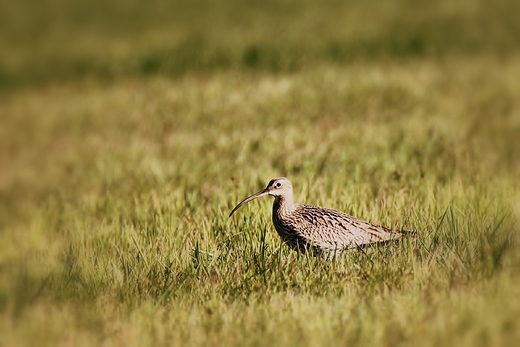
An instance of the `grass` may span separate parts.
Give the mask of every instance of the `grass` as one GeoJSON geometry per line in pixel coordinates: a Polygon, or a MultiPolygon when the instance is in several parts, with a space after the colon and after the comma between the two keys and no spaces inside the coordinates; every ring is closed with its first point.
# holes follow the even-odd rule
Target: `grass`
{"type": "Polygon", "coordinates": [[[237,69],[244,71],[280,72],[295,71],[323,62],[342,64],[360,60],[402,59],[409,57],[443,57],[451,55],[472,55],[492,52],[499,55],[507,55],[517,51],[520,44],[520,25],[516,14],[520,12],[518,0],[498,0],[491,3],[480,0],[445,1],[405,0],[389,1],[373,0],[367,2],[327,0],[324,4],[306,0],[285,0],[245,1],[229,0],[167,1],[161,0],[124,2],[93,0],[88,2],[53,0],[49,1],[25,0],[21,2],[0,1],[0,89],[12,89],[52,80],[67,81],[93,76],[97,79],[112,81],[127,76],[180,76],[194,70],[206,73],[221,70],[237,69]]]}
{"type": "MultiPolygon", "coordinates": [[[[204,57],[211,47],[235,47],[228,57],[229,65],[199,65],[190,57],[177,75],[162,60],[151,75],[129,68],[132,52],[141,58],[155,54],[150,46],[134,49],[113,61],[105,47],[114,47],[118,37],[129,42],[142,27],[161,32],[161,25],[182,26],[189,37],[196,30],[187,23],[151,16],[161,12],[155,5],[129,17],[135,21],[129,33],[119,32],[115,23],[102,18],[93,25],[92,8],[64,7],[61,23],[77,41],[33,62],[23,43],[11,45],[8,56],[20,52],[30,62],[19,61],[0,97],[0,314],[0,345],[256,345],[405,345],[510,346],[520,342],[520,254],[518,247],[520,152],[520,65],[517,51],[508,44],[518,39],[513,29],[508,37],[500,31],[508,22],[510,2],[501,2],[485,21],[505,18],[498,27],[471,43],[464,33],[473,33],[488,7],[469,1],[467,9],[399,3],[386,12],[376,5],[348,4],[359,13],[380,16],[372,32],[373,56],[344,42],[353,56],[332,60],[326,47],[342,17],[338,14],[323,22],[308,14],[316,7],[326,15],[337,9],[304,3],[297,21],[291,11],[259,5],[259,14],[240,7],[226,15],[210,16],[213,7],[201,11],[201,18],[210,18],[214,30],[202,29],[204,57]],[[418,231],[419,237],[398,244],[347,253],[333,262],[298,254],[281,244],[271,223],[269,197],[249,204],[230,219],[226,216],[239,200],[265,186],[269,179],[284,174],[294,184],[296,201],[335,208],[374,223],[418,231]],[[397,35],[388,23],[403,23],[404,38],[419,26],[426,37],[436,37],[452,29],[424,26],[405,14],[417,8],[434,23],[443,18],[465,18],[464,31],[445,43],[434,41],[436,54],[406,46],[395,55],[376,39],[397,35]],[[222,17],[252,19],[271,14],[295,26],[324,24],[325,46],[321,46],[318,33],[306,40],[292,28],[278,38],[270,38],[279,24],[233,36],[222,17]],[[260,64],[267,45],[289,62],[298,55],[290,49],[298,44],[312,57],[294,66],[271,69],[260,64]],[[100,38],[88,53],[95,57],[79,75],[69,69],[88,55],[75,50],[87,37],[100,38]],[[106,76],[96,66],[117,66],[120,72],[106,76]],[[83,13],[85,20],[77,25],[70,12],[83,13]],[[241,58],[259,62],[248,68],[241,58]],[[259,52],[242,53],[254,44],[259,52]]],[[[41,36],[52,47],[57,44],[51,34],[41,36]]],[[[158,47],[170,36],[158,34],[158,47]]],[[[364,29],[357,29],[351,37],[363,37],[364,29]]],[[[26,27],[18,32],[32,38],[26,27]]],[[[43,24],[55,17],[41,16],[43,24]]]]}

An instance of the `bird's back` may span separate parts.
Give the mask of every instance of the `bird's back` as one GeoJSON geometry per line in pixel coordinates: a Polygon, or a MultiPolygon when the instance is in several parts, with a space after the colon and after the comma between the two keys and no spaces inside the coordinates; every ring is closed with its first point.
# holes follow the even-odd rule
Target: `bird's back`
{"type": "Polygon", "coordinates": [[[349,248],[380,242],[395,240],[402,237],[402,232],[379,226],[374,225],[360,220],[345,213],[326,208],[303,204],[295,204],[293,211],[282,211],[273,209],[273,221],[277,231],[285,243],[286,243],[292,248],[304,251],[310,247],[322,251],[338,251],[349,248]]]}

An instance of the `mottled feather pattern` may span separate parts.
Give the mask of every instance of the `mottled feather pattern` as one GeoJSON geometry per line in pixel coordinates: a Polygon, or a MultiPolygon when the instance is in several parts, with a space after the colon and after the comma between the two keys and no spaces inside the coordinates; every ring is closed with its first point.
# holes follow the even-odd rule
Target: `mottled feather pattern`
{"type": "Polygon", "coordinates": [[[271,180],[265,189],[245,199],[234,208],[230,215],[238,208],[249,201],[265,195],[270,195],[275,197],[272,214],[272,220],[276,230],[284,243],[294,250],[304,253],[311,249],[318,253],[336,254],[342,250],[380,242],[385,242],[399,239],[404,235],[404,231],[398,231],[368,223],[342,212],[327,208],[304,204],[294,204],[293,199],[292,184],[284,177],[271,180]]]}
{"type": "Polygon", "coordinates": [[[313,245],[325,251],[338,251],[347,248],[352,248],[369,243],[395,240],[402,237],[402,233],[383,227],[373,225],[355,218],[345,213],[326,208],[319,207],[311,205],[295,204],[293,209],[283,209],[284,203],[282,199],[280,201],[276,201],[273,207],[273,223],[278,233],[284,242],[292,248],[300,250],[305,249],[313,245]]]}

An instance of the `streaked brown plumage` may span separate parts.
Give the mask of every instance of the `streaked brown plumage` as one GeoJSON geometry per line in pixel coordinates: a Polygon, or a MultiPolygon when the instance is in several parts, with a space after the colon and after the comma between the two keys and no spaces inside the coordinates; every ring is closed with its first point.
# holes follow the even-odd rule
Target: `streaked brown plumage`
{"type": "Polygon", "coordinates": [[[340,252],[345,249],[381,242],[396,240],[402,237],[405,232],[374,225],[355,218],[345,213],[326,208],[303,204],[294,204],[293,199],[293,190],[290,182],[287,178],[281,177],[270,181],[265,189],[243,200],[230,213],[229,218],[241,206],[252,200],[265,195],[270,195],[275,197],[272,214],[273,223],[283,242],[293,249],[304,253],[311,249],[317,253],[323,253],[332,254],[340,252]]]}

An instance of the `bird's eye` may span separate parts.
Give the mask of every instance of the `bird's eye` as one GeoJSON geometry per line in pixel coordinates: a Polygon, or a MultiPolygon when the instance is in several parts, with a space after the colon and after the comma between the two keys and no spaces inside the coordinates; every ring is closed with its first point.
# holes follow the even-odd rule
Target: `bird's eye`
{"type": "Polygon", "coordinates": [[[280,188],[282,184],[280,182],[276,182],[278,183],[275,183],[274,187],[276,188],[280,188]]]}

